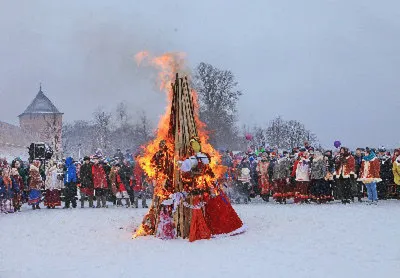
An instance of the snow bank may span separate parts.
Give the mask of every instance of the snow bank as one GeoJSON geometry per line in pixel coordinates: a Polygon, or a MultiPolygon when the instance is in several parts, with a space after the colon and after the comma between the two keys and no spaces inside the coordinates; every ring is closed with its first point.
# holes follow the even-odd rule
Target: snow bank
{"type": "Polygon", "coordinates": [[[215,239],[190,243],[184,240],[163,241],[152,237],[144,237],[131,240],[132,229],[140,222],[147,209],[118,208],[100,209],[50,210],[32,211],[26,207],[22,213],[11,215],[0,215],[0,277],[52,277],[176,277],[326,277],[400,277],[400,201],[385,201],[376,206],[367,206],[363,204],[353,204],[346,206],[339,204],[319,205],[287,205],[265,204],[236,205],[235,208],[249,228],[245,234],[232,237],[215,239]]]}

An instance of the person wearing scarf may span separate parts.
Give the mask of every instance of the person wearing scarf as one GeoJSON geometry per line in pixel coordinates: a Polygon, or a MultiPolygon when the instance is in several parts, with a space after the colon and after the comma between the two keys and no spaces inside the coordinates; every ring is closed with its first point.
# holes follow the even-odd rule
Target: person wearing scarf
{"type": "Polygon", "coordinates": [[[31,205],[33,210],[37,209],[41,209],[39,205],[41,201],[41,189],[43,185],[43,181],[41,176],[40,173],[39,166],[40,168],[40,161],[38,160],[34,160],[29,169],[29,197],[28,204],[31,205]]]}
{"type": "Polygon", "coordinates": [[[311,176],[312,184],[310,190],[312,198],[312,200],[318,203],[325,202],[325,191],[326,193],[325,185],[326,183],[325,178],[327,174],[327,168],[325,164],[324,158],[321,152],[317,151],[316,151],[314,155],[314,158],[311,165],[311,176]]]}
{"type": "Polygon", "coordinates": [[[57,206],[61,206],[61,197],[60,199],[61,194],[60,194],[62,187],[60,182],[60,178],[58,174],[57,165],[53,160],[48,161],[48,166],[46,170],[46,176],[45,187],[46,193],[44,201],[44,205],[49,209],[53,209],[57,206]]]}
{"type": "Polygon", "coordinates": [[[334,177],[336,178],[335,194],[336,198],[341,199],[343,204],[351,203],[352,196],[351,183],[352,179],[356,178],[355,169],[355,161],[354,157],[350,154],[349,149],[345,147],[340,148],[340,154],[336,157],[334,177]]]}
{"type": "Polygon", "coordinates": [[[269,201],[269,197],[271,188],[270,179],[269,173],[270,163],[268,159],[268,155],[264,152],[261,157],[261,161],[257,164],[256,170],[258,174],[258,182],[259,186],[261,189],[260,195],[264,201],[269,201]]]}
{"type": "Polygon", "coordinates": [[[300,159],[296,165],[295,166],[293,170],[295,173],[296,181],[296,185],[294,201],[296,203],[309,203],[309,195],[310,173],[310,165],[309,154],[308,152],[304,152],[300,154],[300,159]]]}
{"type": "Polygon", "coordinates": [[[11,171],[11,176],[14,181],[15,181],[17,190],[16,189],[13,197],[13,201],[14,211],[19,213],[22,205],[22,195],[24,188],[24,183],[22,178],[19,173],[17,168],[12,168],[11,171]]]}
{"type": "Polygon", "coordinates": [[[291,190],[290,182],[291,168],[291,163],[288,152],[284,150],[283,157],[278,160],[273,168],[272,180],[273,180],[275,191],[273,197],[275,201],[281,204],[285,204],[287,198],[291,198],[293,194],[293,190],[291,190]]]}
{"type": "Polygon", "coordinates": [[[7,165],[2,171],[2,176],[0,176],[0,212],[7,214],[8,213],[12,213],[14,212],[13,201],[14,196],[18,191],[19,193],[19,189],[13,178],[9,175],[11,170],[7,165]]]}
{"type": "Polygon", "coordinates": [[[394,176],[394,182],[396,186],[397,199],[399,199],[400,201],[400,156],[399,154],[395,160],[394,159],[392,171],[394,176]]]}
{"type": "Polygon", "coordinates": [[[373,150],[367,148],[366,152],[366,156],[364,156],[361,167],[360,172],[360,176],[358,180],[364,183],[367,189],[368,199],[368,204],[377,204],[378,199],[376,183],[382,181],[380,177],[380,163],[373,150]]]}

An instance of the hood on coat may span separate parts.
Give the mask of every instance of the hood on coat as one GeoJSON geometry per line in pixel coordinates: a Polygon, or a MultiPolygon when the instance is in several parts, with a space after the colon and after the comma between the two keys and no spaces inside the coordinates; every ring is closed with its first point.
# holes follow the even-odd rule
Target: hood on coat
{"type": "Polygon", "coordinates": [[[67,157],[65,162],[67,167],[71,166],[73,163],[73,158],[71,157],[67,157]]]}

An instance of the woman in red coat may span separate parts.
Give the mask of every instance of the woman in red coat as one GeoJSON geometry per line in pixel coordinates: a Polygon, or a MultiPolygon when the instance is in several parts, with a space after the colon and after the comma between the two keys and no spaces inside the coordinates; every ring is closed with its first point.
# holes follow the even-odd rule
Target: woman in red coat
{"type": "Polygon", "coordinates": [[[92,167],[93,185],[94,185],[96,200],[97,198],[97,203],[96,208],[101,208],[99,207],[107,208],[106,201],[106,196],[108,188],[108,184],[107,179],[106,172],[102,164],[99,163],[99,157],[95,155],[94,159],[94,163],[92,167]],[[100,199],[102,203],[102,206],[100,206],[100,199]]]}

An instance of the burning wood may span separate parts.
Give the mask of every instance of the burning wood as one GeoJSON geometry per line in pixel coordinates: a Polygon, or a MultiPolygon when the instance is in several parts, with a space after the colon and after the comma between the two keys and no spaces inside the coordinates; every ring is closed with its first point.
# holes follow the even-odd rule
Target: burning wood
{"type": "MultiPolygon", "coordinates": [[[[153,235],[165,239],[178,237],[187,238],[191,241],[199,239],[209,239],[217,223],[210,223],[216,218],[207,214],[207,209],[211,209],[214,213],[223,214],[229,212],[229,219],[221,222],[231,222],[223,224],[228,228],[223,231],[230,233],[242,227],[242,223],[230,205],[227,199],[217,186],[217,180],[224,174],[224,168],[218,165],[220,156],[207,141],[208,137],[204,130],[204,124],[199,120],[196,93],[190,89],[187,77],[182,78],[176,73],[174,81],[169,89],[165,86],[166,82],[165,78],[172,78],[171,70],[178,71],[178,63],[168,54],[150,60],[152,64],[161,67],[162,87],[168,90],[170,102],[166,113],[160,122],[156,139],[145,147],[144,155],[139,158],[139,162],[149,177],[153,179],[155,186],[152,206],[134,236],[153,235]],[[214,203],[219,208],[206,206],[208,202],[214,203]],[[221,200],[225,205],[216,204],[215,200],[221,200]]],[[[147,53],[141,53],[137,56],[141,59],[150,57],[147,53]]]]}

